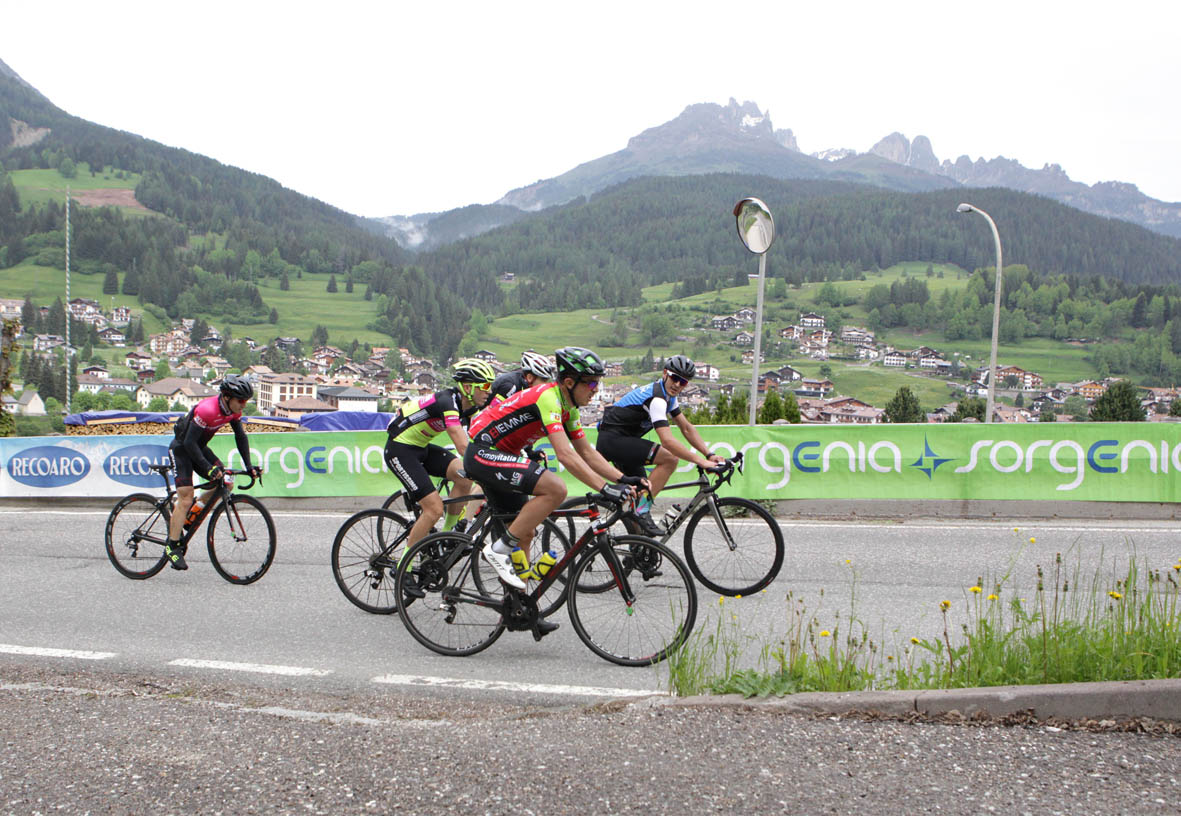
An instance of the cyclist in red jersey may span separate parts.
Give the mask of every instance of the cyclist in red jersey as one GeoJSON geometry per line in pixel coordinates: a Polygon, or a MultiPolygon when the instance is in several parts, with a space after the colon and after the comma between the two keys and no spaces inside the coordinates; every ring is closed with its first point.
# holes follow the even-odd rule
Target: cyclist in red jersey
{"type": "MultiPolygon", "coordinates": [[[[642,478],[626,476],[596,451],[584,434],[577,409],[589,403],[604,374],[603,361],[593,352],[577,346],[556,350],[557,380],[538,384],[484,410],[473,420],[469,432],[471,440],[464,457],[464,473],[480,484],[492,506],[502,511],[520,511],[507,530],[507,535],[485,546],[482,555],[506,584],[522,590],[526,585],[514,567],[514,561],[527,572],[527,558],[513,553],[521,541],[531,541],[536,527],[567,498],[567,489],[564,481],[543,465],[522,455],[524,448],[547,436],[559,461],[570,474],[593,489],[624,499],[635,485],[647,484],[642,478]]],[[[555,623],[541,622],[543,634],[558,627],[555,623]]]]}
{"type": "MultiPolygon", "coordinates": [[[[169,523],[169,533],[165,551],[173,569],[187,570],[184,548],[179,543],[188,513],[194,502],[193,473],[198,473],[211,482],[222,477],[224,466],[208,448],[208,442],[222,426],[229,424],[234,432],[236,445],[247,470],[256,476],[261,470],[251,464],[251,457],[247,437],[240,420],[246,404],[253,396],[253,387],[248,380],[238,375],[227,374],[221,383],[219,396],[203,399],[185,416],[179,419],[174,428],[175,438],[168,449],[175,473],[177,493],[176,504],[169,523]]],[[[206,503],[213,492],[211,488],[200,499],[206,503]]]]}

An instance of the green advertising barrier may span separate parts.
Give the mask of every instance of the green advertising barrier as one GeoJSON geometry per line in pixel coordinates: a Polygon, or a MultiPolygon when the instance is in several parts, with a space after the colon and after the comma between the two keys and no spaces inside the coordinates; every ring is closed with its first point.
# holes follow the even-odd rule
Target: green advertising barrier
{"type": "MultiPolygon", "coordinates": [[[[1181,426],[1171,423],[1081,423],[868,425],[707,426],[699,429],[713,451],[729,456],[741,450],[745,459],[744,473],[736,475],[724,493],[758,499],[859,499],[1034,500],[1176,502],[1180,492],[1177,475],[1181,473],[1181,426]]],[[[251,435],[254,461],[266,467],[266,484],[256,492],[265,496],[384,496],[400,486],[383,462],[384,432],[371,431],[251,435]]],[[[230,435],[217,435],[210,447],[232,467],[242,465],[230,435]]],[[[672,482],[695,478],[696,469],[685,463],[672,482]]],[[[563,472],[573,495],[586,489],[563,472]]],[[[550,469],[562,472],[546,443],[540,446],[551,454],[550,469]]]]}

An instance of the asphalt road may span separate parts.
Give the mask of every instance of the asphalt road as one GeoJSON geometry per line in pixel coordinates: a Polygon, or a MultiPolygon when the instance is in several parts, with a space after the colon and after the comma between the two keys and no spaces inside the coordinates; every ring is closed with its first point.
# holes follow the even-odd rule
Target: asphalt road
{"type": "MultiPolygon", "coordinates": [[[[438,657],[412,641],[396,617],[367,616],[339,595],[327,562],[330,542],[345,513],[276,512],[280,552],[270,572],[257,584],[239,588],[220,580],[200,551],[190,550],[191,570],[133,583],[113,571],[102,549],[103,510],[63,509],[0,511],[0,813],[64,812],[425,812],[473,808],[481,812],[766,811],[861,813],[868,807],[932,807],[947,812],[1181,812],[1181,744],[1175,737],[1018,727],[975,727],[799,718],[770,713],[602,706],[613,695],[668,689],[667,669],[616,668],[588,652],[564,620],[563,629],[541,642],[510,632],[485,652],[467,659],[438,657]]],[[[789,556],[777,581],[759,597],[724,601],[703,592],[699,626],[736,625],[746,642],[746,660],[756,661],[759,645],[782,634],[798,601],[828,629],[847,623],[850,609],[887,651],[942,632],[941,599],[961,615],[971,585],[1008,575],[1002,594],[1031,597],[1038,563],[1050,570],[1059,551],[1073,583],[1124,574],[1133,556],[1145,567],[1162,568],[1177,562],[1181,549],[1168,523],[906,523],[784,522],[789,556]]]]}

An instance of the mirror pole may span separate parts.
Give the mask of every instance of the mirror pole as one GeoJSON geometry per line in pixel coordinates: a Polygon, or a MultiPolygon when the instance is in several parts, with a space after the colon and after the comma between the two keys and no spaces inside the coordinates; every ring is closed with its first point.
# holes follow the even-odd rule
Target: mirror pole
{"type": "Polygon", "coordinates": [[[753,427],[756,423],[756,418],[758,395],[758,385],[761,350],[761,340],[766,260],[766,252],[759,255],[759,268],[757,286],[757,292],[755,326],[753,352],[751,397],[749,411],[749,425],[753,427]]]}

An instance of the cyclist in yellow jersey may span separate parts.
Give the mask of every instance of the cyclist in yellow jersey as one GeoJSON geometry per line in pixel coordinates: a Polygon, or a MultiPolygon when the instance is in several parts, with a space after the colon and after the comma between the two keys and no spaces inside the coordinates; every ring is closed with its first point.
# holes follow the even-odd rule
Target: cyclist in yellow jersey
{"type": "MultiPolygon", "coordinates": [[[[456,363],[453,370],[456,386],[405,402],[387,428],[388,439],[385,448],[386,464],[402,483],[409,497],[420,505],[421,513],[408,535],[407,546],[412,545],[428,533],[444,514],[444,503],[430,477],[446,477],[452,481],[454,495],[463,495],[471,492],[471,480],[461,476],[461,459],[431,441],[440,433],[445,431],[462,457],[468,446],[468,436],[461,421],[471,416],[488,401],[495,372],[489,364],[477,359],[463,359],[456,363]]],[[[443,529],[452,529],[462,514],[457,510],[448,514],[443,529]]]]}
{"type": "MultiPolygon", "coordinates": [[[[605,460],[587,440],[579,419],[579,408],[589,403],[605,372],[601,359],[593,352],[576,346],[556,350],[557,381],[535,385],[485,409],[471,422],[471,440],[464,458],[464,473],[480,484],[491,505],[500,511],[519,511],[504,537],[484,546],[482,556],[495,569],[503,582],[520,590],[527,586],[515,571],[512,554],[521,541],[531,541],[536,527],[568,497],[564,481],[542,464],[521,455],[524,448],[547,436],[560,463],[570,474],[593,489],[623,498],[631,493],[634,486],[648,484],[643,478],[627,476],[605,460]]],[[[543,633],[556,628],[558,624],[542,622],[543,633]]]]}

